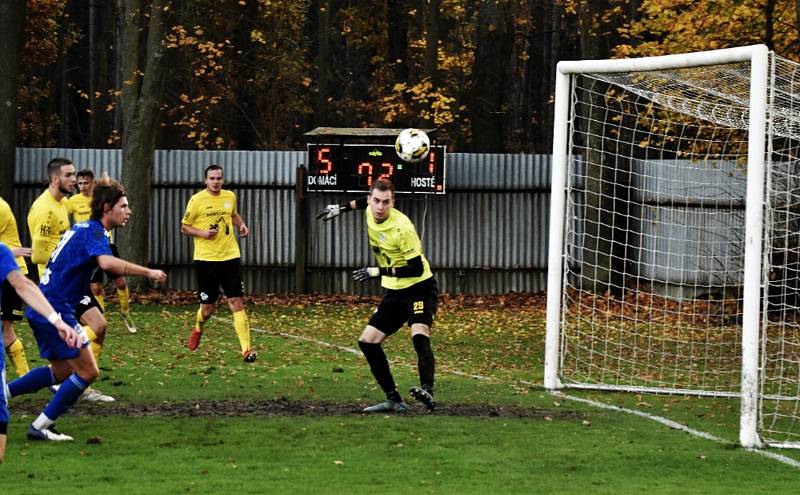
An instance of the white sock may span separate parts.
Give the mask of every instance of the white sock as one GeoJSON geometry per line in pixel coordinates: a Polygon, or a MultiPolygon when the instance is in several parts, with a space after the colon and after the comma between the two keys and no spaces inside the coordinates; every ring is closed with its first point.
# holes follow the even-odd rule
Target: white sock
{"type": "Polygon", "coordinates": [[[32,424],[36,429],[41,430],[46,429],[53,425],[55,422],[49,418],[43,413],[39,413],[41,414],[34,420],[32,424]]]}

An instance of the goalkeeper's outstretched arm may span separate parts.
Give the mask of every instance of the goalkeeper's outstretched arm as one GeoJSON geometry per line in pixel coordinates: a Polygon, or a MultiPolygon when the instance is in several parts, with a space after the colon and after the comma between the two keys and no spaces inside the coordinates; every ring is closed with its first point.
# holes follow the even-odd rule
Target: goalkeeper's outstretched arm
{"type": "Polygon", "coordinates": [[[316,218],[324,221],[328,221],[336,217],[345,212],[353,210],[359,210],[366,209],[368,204],[366,197],[355,200],[352,200],[346,203],[339,205],[334,204],[328,205],[318,213],[316,218]]]}

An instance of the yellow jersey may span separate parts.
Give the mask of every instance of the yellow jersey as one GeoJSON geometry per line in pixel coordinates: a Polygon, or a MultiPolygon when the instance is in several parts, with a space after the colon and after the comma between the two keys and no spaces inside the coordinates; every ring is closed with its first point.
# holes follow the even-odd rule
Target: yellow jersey
{"type": "Polygon", "coordinates": [[[420,256],[423,264],[423,273],[417,277],[403,277],[381,276],[381,284],[384,288],[397,290],[406,288],[433,276],[428,261],[422,253],[421,242],[414,226],[408,217],[401,212],[393,208],[389,212],[388,217],[381,223],[376,222],[368,207],[365,213],[370,246],[380,267],[386,268],[406,266],[408,260],[420,256]]]}
{"type": "MultiPolygon", "coordinates": [[[[91,219],[92,210],[91,209],[91,202],[94,196],[86,196],[79,192],[71,197],[67,200],[68,204],[69,212],[72,217],[74,224],[85,222],[91,219]]],[[[108,237],[110,243],[114,243],[113,236],[113,230],[111,231],[106,231],[106,237],[108,237]]]]}
{"type": "MultiPolygon", "coordinates": [[[[56,200],[48,189],[43,192],[34,202],[28,214],[27,221],[33,247],[40,245],[44,246],[48,260],[57,245],[62,235],[70,228],[68,203],[66,199],[56,200]]],[[[42,276],[46,263],[38,265],[39,276],[42,276]]],[[[35,252],[33,256],[40,257],[35,252]]]]}
{"type": "Polygon", "coordinates": [[[214,196],[205,189],[191,196],[181,223],[202,230],[208,230],[215,226],[219,233],[212,239],[205,239],[198,237],[194,237],[194,260],[205,261],[224,261],[241,257],[239,246],[234,234],[235,227],[232,222],[232,217],[237,213],[235,193],[222,189],[219,194],[214,196]]]}
{"type": "MultiPolygon", "coordinates": [[[[19,236],[17,224],[14,216],[9,204],[4,199],[0,198],[0,242],[11,248],[16,248],[21,247],[21,242],[19,236]]],[[[27,265],[23,257],[16,257],[16,261],[20,269],[24,274],[28,274],[27,265]]]]}
{"type": "Polygon", "coordinates": [[[87,221],[91,218],[91,206],[92,196],[86,196],[79,192],[68,199],[68,205],[73,221],[75,224],[87,221]]]}

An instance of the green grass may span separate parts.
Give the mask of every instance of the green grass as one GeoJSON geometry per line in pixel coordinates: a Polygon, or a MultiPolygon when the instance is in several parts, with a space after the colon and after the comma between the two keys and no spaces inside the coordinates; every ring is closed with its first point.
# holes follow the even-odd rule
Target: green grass
{"type": "MultiPolygon", "coordinates": [[[[736,447],[739,402],[727,400],[572,391],[568,393],[663,416],[724,438],[722,443],[701,439],[642,418],[560,399],[541,390],[544,330],[544,316],[539,310],[445,306],[439,314],[432,344],[437,356],[437,398],[444,410],[452,404],[491,405],[536,409],[542,415],[525,418],[428,415],[415,408],[405,417],[384,416],[366,417],[356,414],[286,416],[131,416],[100,414],[82,404],[59,420],[59,429],[76,437],[74,444],[29,443],[23,434],[32,414],[50,398],[46,392],[13,400],[6,463],[0,466],[0,494],[53,493],[295,493],[793,493],[799,470],[736,447]],[[461,373],[491,378],[475,379],[461,373]]],[[[317,342],[353,349],[373,304],[297,304],[250,307],[254,343],[261,356],[255,364],[243,364],[226,308],[208,326],[199,350],[193,354],[183,347],[196,309],[191,307],[136,306],[139,334],[128,335],[111,310],[110,334],[101,360],[102,376],[96,387],[117,397],[116,409],[124,405],[202,404],[203,400],[255,401],[272,399],[365,405],[383,398],[361,356],[317,342]]],[[[390,338],[386,346],[401,392],[416,383],[414,354],[407,331],[390,338]]],[[[34,366],[33,340],[26,326],[18,328],[34,366]]],[[[799,459],[797,452],[781,453],[799,459]]]]}

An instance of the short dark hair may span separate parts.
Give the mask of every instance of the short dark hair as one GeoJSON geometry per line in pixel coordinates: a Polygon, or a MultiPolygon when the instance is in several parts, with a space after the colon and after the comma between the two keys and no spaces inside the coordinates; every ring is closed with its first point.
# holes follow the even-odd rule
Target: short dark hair
{"type": "Polygon", "coordinates": [[[89,169],[83,169],[79,171],[78,171],[76,175],[77,178],[88,177],[88,178],[93,180],[95,176],[94,175],[93,171],[89,169]]]}
{"type": "Polygon", "coordinates": [[[204,179],[208,177],[208,174],[210,171],[217,170],[223,171],[223,167],[217,164],[211,164],[205,169],[204,174],[204,179]]]}
{"type": "Polygon", "coordinates": [[[105,204],[113,207],[121,198],[127,196],[122,184],[115,180],[111,179],[105,173],[101,178],[96,181],[93,191],[93,195],[91,203],[91,219],[100,220],[104,213],[105,204]]]}
{"type": "Polygon", "coordinates": [[[395,193],[395,189],[393,184],[389,179],[382,178],[373,182],[369,190],[369,193],[372,194],[373,190],[386,191],[390,191],[393,197],[395,193]]]}
{"type": "Polygon", "coordinates": [[[57,157],[52,159],[48,162],[47,169],[48,177],[51,178],[54,176],[59,175],[61,170],[61,167],[65,165],[71,165],[74,163],[67,158],[61,157],[57,157]]]}

